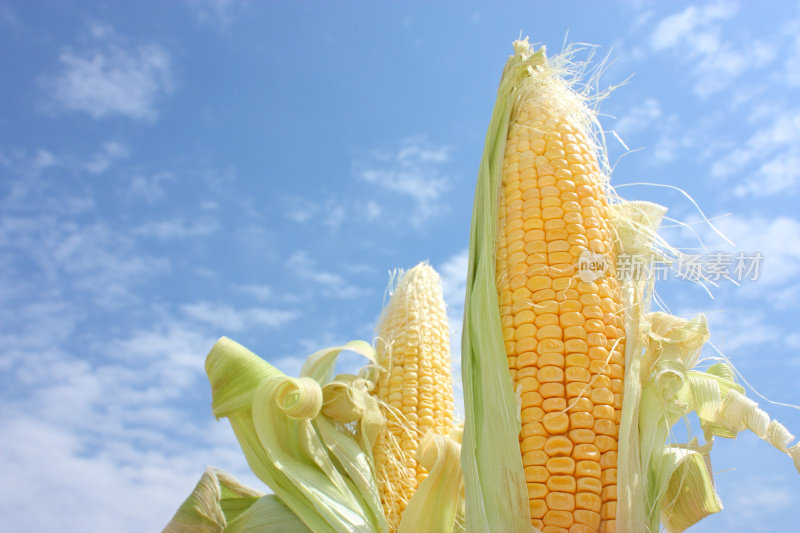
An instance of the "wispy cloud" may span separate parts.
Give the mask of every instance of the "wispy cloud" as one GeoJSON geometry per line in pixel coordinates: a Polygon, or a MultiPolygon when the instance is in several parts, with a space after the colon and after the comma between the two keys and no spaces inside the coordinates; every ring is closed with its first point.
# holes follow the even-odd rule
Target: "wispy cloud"
{"type": "Polygon", "coordinates": [[[784,108],[756,114],[751,121],[755,131],[745,142],[736,149],[720,155],[711,167],[712,176],[720,178],[738,177],[741,181],[734,187],[734,193],[740,196],[766,196],[786,192],[796,192],[800,177],[800,145],[796,142],[800,134],[800,109],[788,109],[784,108]]]}
{"type": "Polygon", "coordinates": [[[787,83],[791,86],[795,87],[800,86],[800,35],[797,35],[797,30],[795,27],[793,41],[784,63],[784,70],[787,83]]]}
{"type": "Polygon", "coordinates": [[[297,313],[293,311],[280,310],[264,308],[258,308],[236,309],[226,304],[214,304],[204,301],[188,304],[181,306],[182,313],[192,318],[213,326],[222,331],[238,332],[250,327],[262,327],[275,328],[285,325],[297,317],[297,313]]]}
{"type": "Polygon", "coordinates": [[[447,306],[450,335],[451,358],[456,409],[457,413],[463,414],[463,391],[461,385],[461,339],[463,324],[464,305],[469,254],[468,249],[463,249],[450,257],[442,264],[436,267],[441,277],[444,297],[447,306]]]}
{"type": "Polygon", "coordinates": [[[642,133],[651,132],[658,136],[651,150],[656,162],[670,161],[675,158],[681,148],[691,145],[694,137],[691,132],[685,129],[681,132],[678,116],[674,114],[668,114],[664,112],[659,101],[653,98],[648,98],[641,105],[635,106],[625,113],[621,115],[614,126],[614,129],[623,141],[628,142],[642,133]]]}
{"type": "MultiPolygon", "coordinates": [[[[0,420],[0,471],[15,483],[0,487],[0,528],[11,531],[24,530],[49,531],[64,529],[130,532],[161,529],[180,502],[175,496],[188,494],[206,464],[214,463],[236,472],[247,472],[245,461],[227,426],[214,424],[209,416],[204,422],[188,421],[180,403],[185,397],[208,402],[209,392],[202,376],[204,355],[214,340],[172,320],[167,324],[116,339],[83,328],[78,358],[64,348],[73,343],[72,334],[53,336],[46,330],[14,334],[12,339],[24,346],[32,345],[24,337],[38,335],[36,357],[16,357],[6,373],[26,386],[24,399],[4,391],[4,407],[0,420]],[[74,513],[75,498],[85,503],[87,512],[74,513]],[[96,357],[83,359],[88,352],[96,357]],[[42,514],[42,504],[50,510],[42,514]]],[[[0,359],[6,361],[18,347],[3,342],[0,359]]]]}
{"type": "MultiPolygon", "coordinates": [[[[209,321],[216,318],[200,302],[183,314],[169,306],[149,305],[138,289],[169,271],[170,262],[143,245],[129,218],[125,227],[95,207],[92,199],[62,187],[57,175],[65,165],[88,172],[80,158],[54,155],[48,151],[0,153],[10,187],[0,192],[0,379],[0,397],[4,406],[0,415],[0,474],[15,483],[0,486],[0,529],[11,531],[141,531],[160,530],[202,473],[203,465],[214,464],[253,479],[227,425],[214,423],[208,410],[198,421],[194,407],[209,405],[210,395],[203,371],[204,358],[216,337],[209,333],[209,321]],[[85,512],[75,513],[75,501],[81,501],[85,512]]],[[[257,306],[249,314],[222,316],[260,327],[290,318],[257,306]]]]}
{"type": "Polygon", "coordinates": [[[383,211],[379,203],[371,200],[364,205],[364,218],[368,221],[374,221],[378,219],[383,211]]]}
{"type": "Polygon", "coordinates": [[[659,101],[653,98],[648,98],[642,104],[632,108],[618,119],[614,127],[615,131],[624,138],[627,135],[640,132],[649,128],[654,123],[658,121],[664,116],[659,101]]]}
{"type": "Polygon", "coordinates": [[[169,265],[166,260],[148,257],[140,254],[134,242],[125,235],[114,230],[106,223],[98,222],[91,225],[62,232],[61,240],[51,248],[52,260],[41,265],[47,270],[63,272],[72,278],[77,287],[94,294],[96,301],[103,305],[117,305],[121,300],[132,296],[130,289],[133,284],[159,271],[163,271],[169,265]]]}
{"type": "Polygon", "coordinates": [[[717,31],[713,24],[732,18],[738,11],[738,7],[735,2],[720,1],[715,3],[707,4],[703,6],[691,6],[680,12],[666,17],[659,21],[651,36],[651,44],[655,50],[662,50],[675,47],[689,40],[696,39],[698,44],[708,43],[709,35],[698,35],[700,31],[711,29],[713,33],[717,31]]]}
{"type": "Polygon", "coordinates": [[[107,141],[102,145],[100,150],[92,156],[92,157],[85,165],[86,170],[93,174],[100,174],[106,171],[115,161],[128,157],[130,153],[128,147],[123,144],[116,141],[107,141]]]}
{"type": "Polygon", "coordinates": [[[9,169],[13,174],[31,179],[37,179],[44,173],[58,169],[65,170],[78,174],[86,172],[93,174],[101,174],[107,170],[116,162],[128,157],[130,153],[128,146],[118,141],[110,140],[102,143],[94,153],[87,157],[80,158],[68,154],[54,153],[50,150],[45,148],[38,148],[32,151],[20,149],[14,149],[5,154],[0,148],[0,165],[9,169]]]}
{"type": "Polygon", "coordinates": [[[725,312],[707,314],[712,340],[717,348],[728,356],[735,356],[740,362],[742,357],[752,353],[753,349],[772,345],[773,347],[783,343],[782,328],[763,311],[758,309],[742,310],[733,309],[725,312]]]}
{"type": "Polygon", "coordinates": [[[136,235],[153,238],[164,241],[168,240],[207,236],[213,234],[220,227],[217,221],[213,219],[207,218],[196,220],[189,222],[181,218],[175,218],[158,221],[149,221],[133,228],[131,232],[136,235]]]}
{"type": "Polygon", "coordinates": [[[319,269],[314,260],[304,251],[298,251],[288,258],[285,266],[297,276],[302,279],[310,281],[320,286],[324,296],[346,299],[355,297],[363,294],[363,290],[356,286],[350,284],[340,275],[329,272],[319,269]]]}
{"type": "Polygon", "coordinates": [[[163,314],[143,328],[121,327],[114,318],[92,321],[98,311],[113,317],[114,309],[127,304],[135,285],[150,278],[161,263],[141,251],[127,235],[115,231],[103,219],[81,224],[67,209],[28,213],[41,197],[25,196],[30,205],[18,204],[0,222],[0,359],[3,409],[0,418],[0,473],[15,483],[0,488],[0,530],[54,531],[58,529],[132,531],[157,530],[164,525],[180,502],[175,495],[188,493],[205,465],[212,462],[243,473],[248,470],[231,434],[211,422],[190,421],[181,403],[188,399],[207,406],[209,393],[203,375],[203,359],[214,340],[200,320],[180,321],[163,314]],[[74,514],[75,498],[85,503],[87,512],[74,514]],[[50,512],[39,512],[44,504],[50,512]]]}
{"type": "Polygon", "coordinates": [[[12,173],[25,178],[28,180],[37,178],[45,171],[62,164],[61,159],[49,150],[44,148],[39,148],[31,153],[28,151],[17,149],[5,152],[0,147],[0,165],[9,169],[12,173]]]}
{"type": "Polygon", "coordinates": [[[727,88],[746,71],[763,67],[773,60],[777,52],[776,47],[771,43],[763,40],[749,39],[747,46],[740,46],[741,36],[736,40],[724,40],[723,35],[726,22],[735,17],[739,11],[737,3],[726,1],[720,1],[699,6],[692,5],[680,12],[661,19],[656,25],[650,37],[651,48],[658,52],[673,51],[679,54],[690,73],[694,83],[693,88],[698,95],[705,97],[727,88]]]}
{"type": "Polygon", "coordinates": [[[763,256],[763,268],[757,281],[747,286],[752,295],[763,299],[765,289],[769,289],[779,301],[785,299],[787,291],[797,293],[797,281],[800,277],[800,241],[797,237],[800,233],[800,220],[784,216],[775,218],[757,217],[731,216],[719,220],[716,226],[736,244],[736,250],[749,251],[760,251],[763,256]]]}
{"type": "Polygon", "coordinates": [[[235,287],[238,291],[251,296],[260,302],[264,302],[273,297],[274,293],[272,287],[265,285],[242,285],[235,287]]]}
{"type": "Polygon", "coordinates": [[[451,180],[446,173],[445,166],[450,160],[452,148],[448,146],[434,146],[421,137],[413,137],[405,140],[396,151],[373,151],[368,158],[355,162],[355,173],[359,179],[378,186],[388,192],[406,197],[414,203],[414,216],[404,215],[413,225],[418,227],[432,216],[446,211],[446,207],[441,201],[442,195],[451,187],[451,180]]]}
{"type": "Polygon", "coordinates": [[[463,309],[465,295],[469,253],[469,249],[464,249],[459,251],[446,260],[437,270],[442,278],[443,292],[446,303],[449,309],[463,309]]]}
{"type": "MultiPolygon", "coordinates": [[[[749,519],[767,514],[776,513],[791,506],[796,506],[797,502],[796,492],[787,479],[780,477],[769,478],[760,476],[739,484],[730,506],[749,519]]],[[[767,531],[765,528],[760,531],[767,531]]]]}
{"type": "Polygon", "coordinates": [[[318,212],[320,208],[317,203],[305,198],[293,197],[286,199],[285,216],[289,219],[299,223],[305,223],[312,219],[318,212]]]}
{"type": "Polygon", "coordinates": [[[228,29],[235,19],[235,12],[243,3],[236,0],[192,0],[191,4],[195,11],[196,16],[200,24],[224,31],[228,29]]]}
{"type": "Polygon", "coordinates": [[[303,224],[309,223],[314,224],[320,224],[333,230],[338,229],[344,221],[346,216],[346,212],[345,207],[342,202],[332,198],[329,198],[323,201],[316,201],[312,199],[293,196],[285,199],[285,216],[291,220],[303,224]]]}
{"type": "Polygon", "coordinates": [[[128,198],[142,200],[146,203],[152,205],[164,200],[165,198],[165,192],[162,184],[167,181],[172,180],[176,177],[168,172],[157,172],[150,175],[146,175],[136,174],[131,176],[128,188],[124,191],[124,195],[128,198]]]}
{"type": "MultiPolygon", "coordinates": [[[[91,296],[97,305],[115,307],[135,297],[131,288],[168,268],[168,261],[141,253],[135,241],[125,234],[115,230],[107,222],[99,221],[82,225],[70,220],[46,214],[29,216],[17,215],[7,215],[0,225],[0,244],[17,257],[17,262],[23,257],[27,265],[24,276],[20,274],[21,281],[28,284],[33,280],[46,286],[67,283],[70,289],[91,296]]],[[[13,275],[20,273],[20,262],[6,264],[6,275],[13,275]]]]}
{"type": "Polygon", "coordinates": [[[173,91],[173,76],[170,56],[166,49],[158,43],[130,44],[110,26],[92,22],[89,26],[90,41],[79,50],[68,47],[63,48],[59,55],[60,70],[55,74],[43,76],[40,81],[48,106],[58,110],[82,112],[96,119],[120,116],[136,120],[155,121],[158,117],[157,104],[161,98],[173,91]]]}

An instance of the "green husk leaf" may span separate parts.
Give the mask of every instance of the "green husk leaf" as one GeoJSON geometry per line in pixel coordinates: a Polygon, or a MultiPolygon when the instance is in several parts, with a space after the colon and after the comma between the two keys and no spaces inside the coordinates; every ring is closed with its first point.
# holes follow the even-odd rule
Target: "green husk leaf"
{"type": "Polygon", "coordinates": [[[527,492],[518,439],[520,428],[519,406],[508,371],[499,313],[495,273],[495,242],[498,214],[498,194],[510,117],[516,97],[525,78],[545,61],[544,49],[533,53],[526,42],[516,42],[514,55],[507,62],[501,80],[486,139],[477,181],[471,226],[470,247],[462,339],[462,372],[465,408],[465,422],[462,450],[462,466],[465,483],[466,530],[475,532],[498,531],[509,533],[527,533],[535,530],[531,524],[527,492]]]}
{"type": "Polygon", "coordinates": [[[666,207],[651,202],[641,201],[622,201],[610,205],[610,215],[613,222],[616,234],[617,250],[618,254],[634,255],[648,257],[654,253],[654,243],[658,241],[657,230],[667,211],[666,207]]]}
{"type": "Polygon", "coordinates": [[[171,520],[164,529],[164,533],[217,533],[225,531],[227,524],[235,520],[263,496],[263,494],[242,484],[234,477],[214,467],[208,467],[201,477],[193,491],[181,505],[171,520]]]}
{"type": "Polygon", "coordinates": [[[261,497],[236,519],[231,522],[229,526],[225,528],[223,533],[311,533],[311,531],[276,495],[272,494],[261,497]]]}
{"type": "Polygon", "coordinates": [[[620,431],[618,476],[618,529],[657,533],[660,522],[670,531],[682,531],[706,516],[723,509],[712,480],[709,455],[715,435],[732,439],[742,430],[749,429],[797,461],[789,444],[795,439],[784,426],[768,417],[756,403],[744,396],[744,388],[735,382],[733,370],[725,363],[715,364],[706,371],[695,370],[701,349],[709,334],[705,317],[700,314],[691,321],[659,312],[643,314],[642,310],[649,304],[647,285],[651,280],[623,284],[623,295],[640,294],[628,299],[626,366],[626,378],[620,431]],[[707,441],[705,445],[668,444],[674,424],[692,412],[697,415],[707,441]]]}
{"type": "Polygon", "coordinates": [[[379,524],[381,531],[387,530],[388,526],[380,500],[372,458],[372,443],[367,439],[362,439],[359,444],[350,436],[345,433],[337,423],[324,417],[318,417],[315,421],[316,427],[326,447],[348,475],[346,479],[350,485],[354,495],[359,499],[362,507],[369,511],[372,523],[379,524]]]}
{"type": "Polygon", "coordinates": [[[206,372],[210,379],[212,390],[212,408],[214,416],[219,419],[226,416],[230,413],[249,409],[252,403],[253,394],[258,386],[264,379],[284,375],[279,370],[234,341],[226,337],[222,337],[215,344],[206,359],[206,372]]]}
{"type": "Polygon", "coordinates": [[[662,522],[669,532],[680,533],[707,516],[722,510],[722,504],[715,491],[707,452],[676,446],[669,446],[662,455],[660,469],[671,472],[667,489],[662,500],[662,522]]]}
{"type": "MultiPolygon", "coordinates": [[[[310,529],[316,532],[363,532],[386,531],[385,523],[359,494],[358,483],[350,479],[350,474],[342,464],[342,459],[329,454],[313,422],[326,417],[320,413],[325,398],[318,379],[324,382],[336,359],[329,353],[342,351],[342,347],[317,352],[314,364],[309,365],[309,376],[290,378],[242,346],[223,337],[210,351],[206,365],[212,387],[214,415],[228,417],[253,472],[273,490],[278,498],[310,529]]],[[[341,434],[352,441],[350,451],[365,455],[352,434],[341,434]]],[[[357,349],[362,349],[362,344],[350,343],[357,349]]]]}
{"type": "Polygon", "coordinates": [[[800,473],[800,443],[797,443],[789,449],[789,454],[793,460],[798,473],[800,473]]]}
{"type": "Polygon", "coordinates": [[[368,359],[371,363],[375,364],[376,360],[375,349],[368,343],[361,340],[353,340],[344,345],[326,348],[318,351],[309,356],[302,367],[300,374],[301,377],[309,377],[315,380],[322,386],[330,382],[333,375],[336,360],[339,354],[343,351],[352,351],[361,355],[368,359]]]}
{"type": "Polygon", "coordinates": [[[454,529],[458,512],[460,508],[463,480],[460,462],[461,446],[455,439],[428,431],[420,442],[416,456],[421,465],[430,472],[411,498],[399,524],[398,533],[451,533],[454,529]]]}

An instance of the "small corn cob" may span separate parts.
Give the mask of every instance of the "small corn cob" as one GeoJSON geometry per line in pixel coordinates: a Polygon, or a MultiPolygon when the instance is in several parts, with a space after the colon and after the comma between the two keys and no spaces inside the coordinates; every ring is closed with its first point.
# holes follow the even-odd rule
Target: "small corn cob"
{"type": "Polygon", "coordinates": [[[614,275],[615,254],[603,173],[597,159],[598,148],[588,128],[588,111],[582,99],[554,72],[542,55],[543,62],[511,113],[503,164],[496,256],[496,278],[508,367],[521,404],[522,431],[519,436],[532,522],[544,532],[615,532],[617,444],[622,399],[624,367],[624,326],[618,283],[614,275]],[[579,259],[594,252],[609,269],[595,280],[583,281],[578,271],[579,259]]]}
{"type": "Polygon", "coordinates": [[[415,459],[415,454],[422,437],[431,430],[441,435],[449,435],[453,427],[453,394],[450,361],[449,327],[440,277],[430,265],[421,262],[402,276],[382,314],[377,330],[377,357],[383,373],[376,389],[376,395],[382,405],[387,422],[386,430],[377,438],[374,454],[380,493],[390,529],[396,530],[402,513],[417,487],[428,473],[415,459]]]}

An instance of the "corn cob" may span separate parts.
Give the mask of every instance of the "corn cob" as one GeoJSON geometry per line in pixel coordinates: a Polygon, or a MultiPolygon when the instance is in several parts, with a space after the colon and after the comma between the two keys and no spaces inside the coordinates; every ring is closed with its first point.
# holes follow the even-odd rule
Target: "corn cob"
{"type": "MultiPolygon", "coordinates": [[[[614,270],[615,254],[608,202],[605,196],[606,178],[598,161],[598,149],[591,132],[594,116],[541,50],[534,54],[526,42],[517,42],[502,81],[497,104],[484,157],[488,176],[497,176],[498,194],[492,193],[492,178],[478,183],[473,231],[465,326],[471,333],[462,349],[469,367],[481,372],[480,358],[488,356],[488,345],[478,351],[482,336],[472,338],[482,327],[467,315],[490,301],[481,296],[470,305],[470,283],[475,283],[472,294],[480,295],[481,262],[492,252],[499,320],[511,382],[519,402],[521,421],[519,447],[531,522],[546,533],[561,531],[614,531],[616,514],[616,460],[624,371],[624,328],[619,292],[614,270]],[[587,253],[606,265],[605,271],[587,278],[578,266],[587,253]],[[482,235],[495,235],[490,249],[481,244],[482,235]],[[490,203],[480,207],[484,194],[490,203]],[[493,222],[480,213],[492,213],[493,222]]],[[[469,397],[472,387],[491,386],[491,373],[486,379],[469,371],[466,375],[467,423],[479,397],[469,397]]],[[[479,477],[482,453],[479,434],[469,434],[477,443],[479,477]]],[[[493,501],[490,522],[500,516],[493,501]]],[[[513,462],[504,461],[502,468],[515,470],[513,462]]]]}
{"type": "Polygon", "coordinates": [[[426,478],[427,470],[414,459],[416,451],[423,436],[430,430],[447,437],[453,428],[453,396],[450,361],[449,325],[439,276],[431,266],[421,262],[402,276],[382,314],[377,330],[377,358],[383,373],[376,388],[376,395],[383,407],[388,426],[376,442],[374,454],[380,493],[390,529],[395,530],[405,507],[419,484],[426,478]]]}
{"type": "Polygon", "coordinates": [[[614,276],[615,251],[605,190],[605,178],[597,159],[598,148],[587,128],[585,103],[545,63],[517,102],[510,119],[503,164],[496,260],[496,278],[508,367],[521,403],[522,428],[520,442],[532,522],[545,533],[562,532],[615,531],[617,444],[624,375],[624,327],[618,283],[614,276]],[[594,281],[582,281],[578,270],[579,260],[588,253],[597,254],[609,269],[594,281]]]}

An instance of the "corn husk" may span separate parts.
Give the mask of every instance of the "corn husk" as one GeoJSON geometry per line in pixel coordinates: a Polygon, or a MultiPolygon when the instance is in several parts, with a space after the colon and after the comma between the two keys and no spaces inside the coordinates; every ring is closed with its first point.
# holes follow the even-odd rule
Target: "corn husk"
{"type": "Polygon", "coordinates": [[[386,531],[387,527],[378,498],[371,458],[371,446],[376,429],[383,423],[376,401],[369,402],[367,378],[352,376],[338,381],[331,378],[336,358],[342,350],[353,350],[374,362],[374,352],[369,345],[361,341],[320,351],[310,357],[298,378],[291,378],[234,341],[222,337],[209,353],[206,366],[212,388],[214,416],[228,418],[252,470],[309,529],[316,532],[363,532],[386,531]],[[341,420],[329,417],[345,409],[349,414],[341,420]],[[341,395],[342,385],[350,386],[351,394],[341,395]],[[352,412],[360,409],[364,415],[356,419],[352,412]],[[337,408],[341,403],[352,404],[346,409],[337,408]],[[344,427],[348,423],[356,425],[351,429],[344,427]],[[325,404],[327,414],[320,413],[325,404]]]}
{"type": "Polygon", "coordinates": [[[429,430],[420,442],[416,455],[418,461],[428,470],[429,474],[416,490],[404,512],[397,533],[449,533],[453,531],[463,500],[463,479],[460,462],[461,446],[457,438],[440,435],[429,430]]]}
{"type": "MultiPolygon", "coordinates": [[[[385,422],[377,400],[372,394],[378,375],[373,348],[363,340],[317,351],[307,359],[298,378],[289,377],[236,342],[223,337],[215,345],[207,357],[206,368],[212,388],[212,406],[215,416],[228,418],[252,470],[275,494],[267,495],[244,486],[231,476],[215,468],[209,468],[166,528],[166,533],[211,532],[239,533],[244,532],[388,532],[388,527],[379,499],[372,451],[375,441],[385,422]],[[359,353],[370,362],[356,375],[344,374],[333,376],[338,354],[345,350],[359,353]]],[[[430,433],[423,441],[417,459],[431,471],[410,501],[402,522],[401,532],[448,533],[459,531],[463,518],[463,482],[460,474],[460,431],[449,437],[430,433]]]]}
{"type": "MultiPolygon", "coordinates": [[[[709,330],[703,314],[690,320],[651,310],[655,277],[648,265],[681,256],[656,233],[667,209],[655,203],[622,201],[609,185],[610,209],[618,254],[625,254],[644,266],[642,274],[620,280],[626,331],[625,380],[619,438],[617,531],[657,533],[662,525],[669,531],[681,531],[723,507],[714,489],[709,456],[714,437],[730,438],[748,428],[792,458],[800,471],[800,443],[790,447],[793,436],[743,395],[745,390],[735,381],[733,369],[723,362],[703,371],[696,367],[709,330]],[[698,417],[706,443],[671,443],[673,425],[691,414],[698,417]]],[[[506,138],[512,110],[519,96],[537,90],[536,77],[563,75],[570,56],[546,59],[542,50],[534,52],[525,40],[514,43],[515,53],[508,61],[503,72],[479,170],[473,211],[462,339],[462,374],[464,387],[465,421],[462,460],[466,499],[466,532],[500,531],[517,533],[535,531],[530,519],[526,486],[519,448],[520,412],[508,370],[498,309],[495,268],[498,203],[506,138]]],[[[576,105],[575,116],[601,137],[596,115],[585,101],[576,105]]],[[[569,97],[587,99],[576,92],[569,97]]],[[[606,154],[599,153],[602,164],[606,154]]]]}
{"type": "Polygon", "coordinates": [[[500,320],[495,271],[495,236],[497,232],[499,186],[509,122],[518,86],[530,69],[536,69],[544,60],[544,52],[531,53],[521,43],[506,64],[491,119],[477,181],[470,237],[470,245],[462,337],[462,374],[465,410],[465,420],[462,449],[462,466],[465,484],[466,531],[501,531],[512,533],[528,533],[536,530],[531,524],[526,485],[518,440],[521,423],[517,400],[508,370],[500,320]]]}
{"type": "Polygon", "coordinates": [[[265,495],[242,484],[234,477],[216,468],[209,467],[204,473],[192,492],[181,505],[165,529],[163,533],[218,533],[224,531],[228,524],[234,521],[244,512],[265,495]]]}

